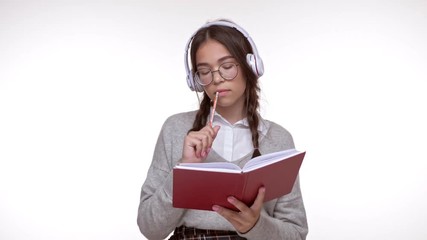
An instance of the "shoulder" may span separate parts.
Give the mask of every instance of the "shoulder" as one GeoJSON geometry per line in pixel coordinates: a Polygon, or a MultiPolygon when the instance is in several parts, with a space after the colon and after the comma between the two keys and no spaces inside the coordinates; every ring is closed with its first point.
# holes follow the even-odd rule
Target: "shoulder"
{"type": "Polygon", "coordinates": [[[279,124],[274,122],[270,120],[264,120],[268,125],[268,133],[274,135],[279,135],[283,136],[284,135],[288,137],[291,137],[291,133],[285,128],[279,124]]]}
{"type": "Polygon", "coordinates": [[[182,131],[187,132],[192,127],[197,111],[191,111],[187,112],[184,112],[175,114],[168,117],[165,121],[162,128],[163,131],[181,132],[182,131]]]}
{"type": "Polygon", "coordinates": [[[279,124],[269,120],[262,120],[262,124],[264,124],[265,125],[267,129],[266,133],[264,137],[265,141],[262,141],[262,142],[264,146],[268,146],[268,148],[272,148],[273,151],[286,150],[284,149],[295,148],[294,144],[292,134],[285,128],[279,124]]]}
{"type": "Polygon", "coordinates": [[[193,122],[195,118],[197,111],[190,111],[188,112],[183,112],[171,115],[166,119],[165,124],[185,124],[189,123],[192,125],[193,122]]]}

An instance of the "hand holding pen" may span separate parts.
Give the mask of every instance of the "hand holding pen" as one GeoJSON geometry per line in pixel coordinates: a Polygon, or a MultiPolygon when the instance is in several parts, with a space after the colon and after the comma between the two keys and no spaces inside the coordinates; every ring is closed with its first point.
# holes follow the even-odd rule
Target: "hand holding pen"
{"type": "Polygon", "coordinates": [[[216,107],[219,95],[218,91],[215,96],[211,113],[210,119],[207,125],[198,131],[192,131],[188,133],[184,140],[182,162],[202,162],[206,158],[208,154],[211,149],[213,142],[220,128],[219,126],[212,126],[216,107]]]}

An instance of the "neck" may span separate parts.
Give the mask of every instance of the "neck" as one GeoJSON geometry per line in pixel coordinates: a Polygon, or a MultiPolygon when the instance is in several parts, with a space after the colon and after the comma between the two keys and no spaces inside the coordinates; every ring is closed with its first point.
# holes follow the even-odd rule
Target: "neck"
{"type": "Polygon", "coordinates": [[[238,105],[224,107],[218,106],[217,105],[216,111],[231,124],[233,124],[241,120],[245,117],[246,117],[246,113],[243,109],[243,105],[237,104],[238,105]]]}

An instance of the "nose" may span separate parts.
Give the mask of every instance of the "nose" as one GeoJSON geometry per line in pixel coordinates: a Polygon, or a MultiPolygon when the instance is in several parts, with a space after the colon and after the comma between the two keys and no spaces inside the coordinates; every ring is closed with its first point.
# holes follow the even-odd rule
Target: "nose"
{"type": "Polygon", "coordinates": [[[217,84],[224,81],[224,80],[220,74],[219,70],[214,71],[210,72],[212,73],[212,77],[215,84],[217,84]]]}

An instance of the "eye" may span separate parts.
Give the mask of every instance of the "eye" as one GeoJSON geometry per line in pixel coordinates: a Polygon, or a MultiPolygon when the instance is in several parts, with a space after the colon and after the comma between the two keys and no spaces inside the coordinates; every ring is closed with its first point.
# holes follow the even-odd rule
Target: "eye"
{"type": "Polygon", "coordinates": [[[233,63],[224,63],[224,65],[223,63],[221,67],[225,69],[230,69],[234,67],[236,65],[233,63]]]}
{"type": "Polygon", "coordinates": [[[200,74],[198,75],[200,75],[204,76],[209,74],[211,71],[210,69],[206,68],[201,68],[196,71],[200,74]]]}

